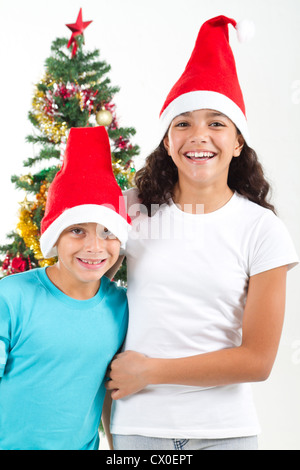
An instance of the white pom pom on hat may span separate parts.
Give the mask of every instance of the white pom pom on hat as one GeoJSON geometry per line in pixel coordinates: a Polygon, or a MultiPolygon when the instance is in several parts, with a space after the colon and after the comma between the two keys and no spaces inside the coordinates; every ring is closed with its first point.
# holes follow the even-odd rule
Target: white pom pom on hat
{"type": "Polygon", "coordinates": [[[255,34],[255,25],[253,21],[251,20],[245,19],[237,23],[235,28],[237,32],[237,35],[238,39],[241,43],[245,43],[251,41],[255,34]]]}

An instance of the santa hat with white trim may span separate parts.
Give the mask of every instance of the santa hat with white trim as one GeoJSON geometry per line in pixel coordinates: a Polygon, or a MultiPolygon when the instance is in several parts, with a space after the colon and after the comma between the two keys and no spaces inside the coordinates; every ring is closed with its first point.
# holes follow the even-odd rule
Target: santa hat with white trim
{"type": "Polygon", "coordinates": [[[127,240],[131,221],[127,214],[124,199],[113,173],[109,140],[105,127],[95,127],[91,128],[71,128],[69,135],[62,167],[55,177],[49,188],[44,218],[42,219],[40,244],[42,253],[46,259],[58,255],[55,245],[62,232],[71,225],[82,223],[97,223],[104,226],[114,234],[120,241],[123,248],[127,240]]]}
{"type": "Polygon", "coordinates": [[[234,57],[229,42],[228,24],[233,25],[237,31],[238,39],[242,42],[248,41],[254,35],[254,25],[251,21],[245,20],[239,23],[232,19],[222,16],[218,16],[205,22],[200,29],[192,55],[182,75],[171,90],[164,104],[160,114],[160,133],[162,139],[174,118],[183,113],[201,109],[211,109],[219,111],[229,117],[240,131],[248,144],[249,142],[249,134],[244,102],[242,92],[239,84],[234,57]]]}

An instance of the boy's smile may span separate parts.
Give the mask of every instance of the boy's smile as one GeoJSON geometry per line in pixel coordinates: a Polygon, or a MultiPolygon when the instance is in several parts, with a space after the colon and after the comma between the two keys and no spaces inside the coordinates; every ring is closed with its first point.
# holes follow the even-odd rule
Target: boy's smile
{"type": "Polygon", "coordinates": [[[47,269],[47,273],[52,282],[61,290],[68,295],[79,300],[93,297],[99,289],[101,277],[114,265],[118,258],[120,247],[120,241],[117,239],[103,226],[99,231],[99,225],[95,223],[86,223],[84,224],[77,224],[69,227],[62,233],[57,242],[58,260],[57,264],[47,269]]]}
{"type": "Polygon", "coordinates": [[[95,269],[103,265],[104,262],[105,264],[106,259],[92,260],[88,259],[84,259],[78,258],[78,261],[84,265],[86,266],[83,266],[89,269],[95,269]]]}

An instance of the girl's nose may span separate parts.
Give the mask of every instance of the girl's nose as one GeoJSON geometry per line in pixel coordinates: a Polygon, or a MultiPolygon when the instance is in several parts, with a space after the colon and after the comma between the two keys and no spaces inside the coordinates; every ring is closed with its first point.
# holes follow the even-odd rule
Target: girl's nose
{"type": "Polygon", "coordinates": [[[208,127],[203,125],[193,126],[190,138],[191,143],[204,143],[208,141],[209,139],[209,133],[207,128],[208,127]]]}

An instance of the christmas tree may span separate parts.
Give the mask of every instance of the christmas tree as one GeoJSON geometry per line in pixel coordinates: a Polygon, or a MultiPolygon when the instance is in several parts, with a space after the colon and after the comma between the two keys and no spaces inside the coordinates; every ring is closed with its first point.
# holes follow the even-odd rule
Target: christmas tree
{"type": "MultiPolygon", "coordinates": [[[[55,263],[57,259],[45,260],[39,247],[40,225],[44,212],[49,186],[61,165],[69,129],[73,127],[88,127],[98,125],[106,126],[111,142],[113,170],[118,183],[122,190],[131,187],[135,173],[133,159],[139,152],[138,146],[130,144],[130,139],[135,133],[135,129],[119,127],[113,97],[120,89],[112,86],[107,75],[111,67],[104,61],[99,60],[99,49],[91,52],[84,50],[84,30],[92,21],[83,22],[81,8],[76,23],[66,25],[72,32],[71,39],[57,38],[52,44],[50,57],[46,59],[44,76],[36,86],[32,102],[32,108],[28,116],[34,128],[34,133],[26,137],[27,142],[33,144],[35,155],[24,162],[26,169],[37,168],[36,173],[30,172],[20,176],[12,176],[12,181],[18,189],[24,190],[26,194],[19,213],[19,220],[15,231],[7,235],[10,243],[0,247],[0,252],[6,256],[0,263],[0,277],[39,267],[44,267],[55,263]]],[[[125,280],[125,267],[119,271],[116,279],[125,280]]]]}

